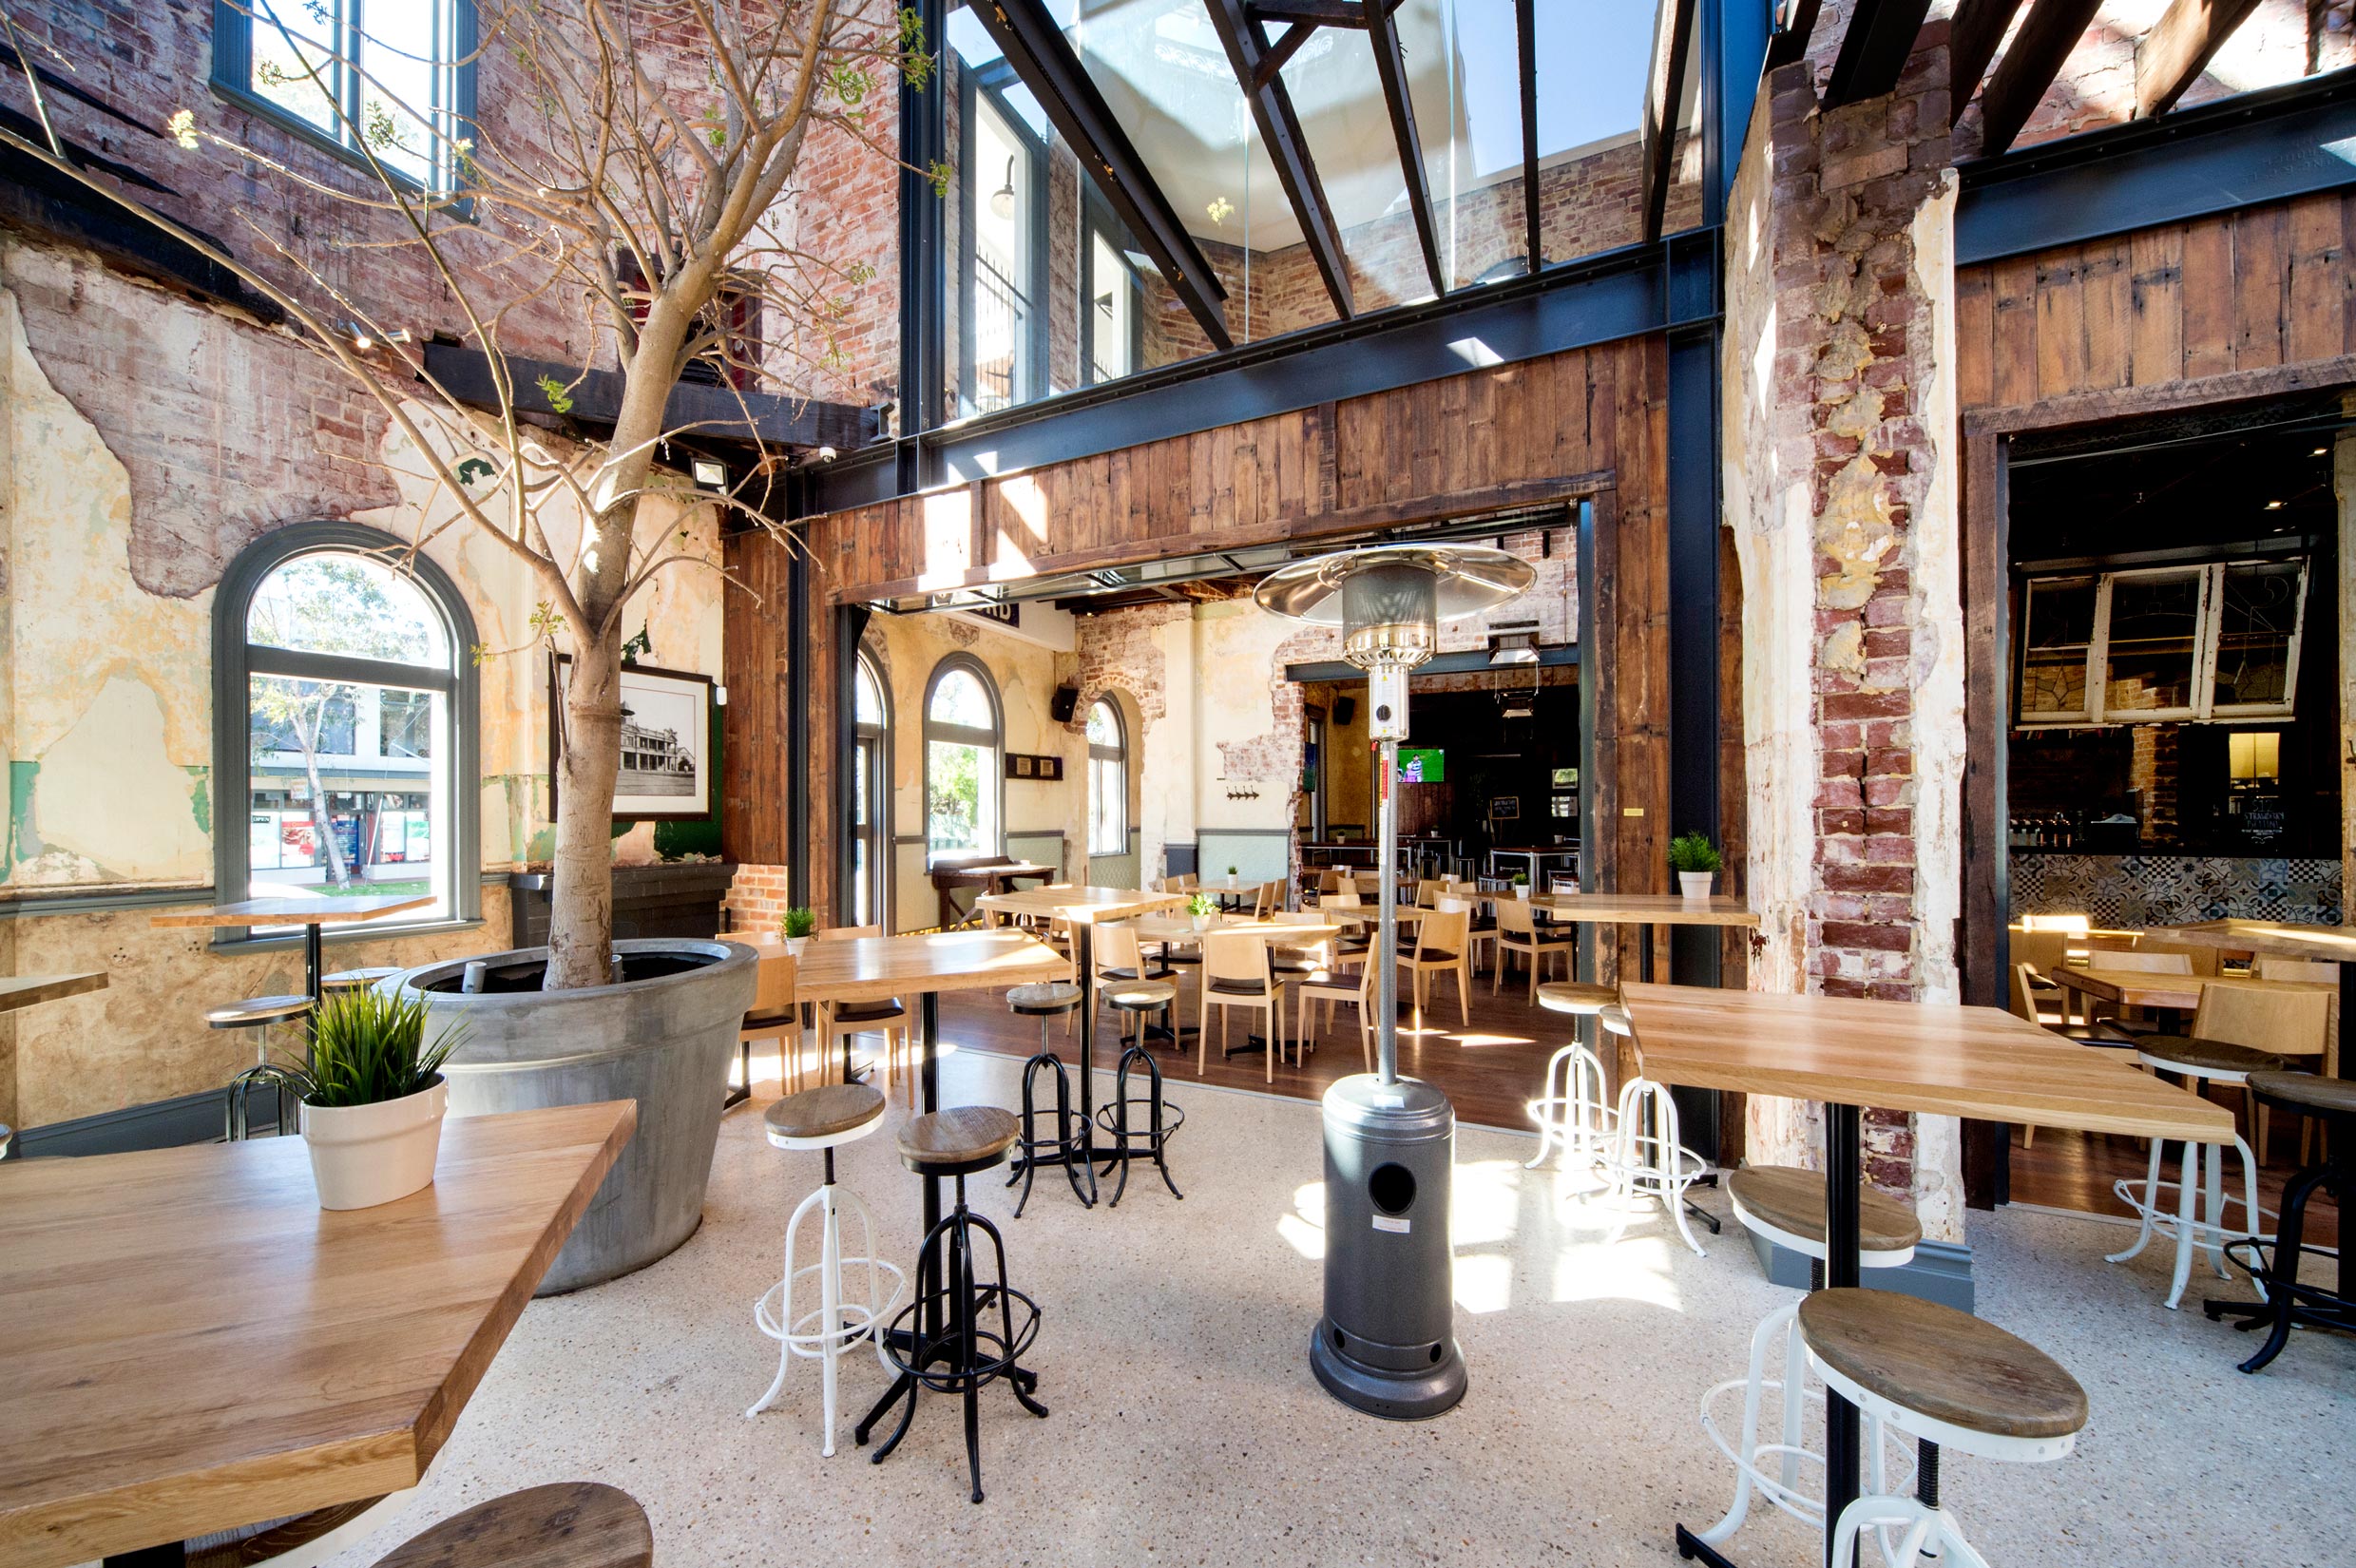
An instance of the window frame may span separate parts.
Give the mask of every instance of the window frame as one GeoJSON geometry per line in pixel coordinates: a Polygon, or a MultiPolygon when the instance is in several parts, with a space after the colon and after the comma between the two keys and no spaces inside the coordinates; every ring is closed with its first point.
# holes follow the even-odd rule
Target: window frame
{"type": "Polygon", "coordinates": [[[1122,240],[1128,237],[1125,227],[1089,186],[1082,205],[1083,232],[1080,257],[1081,325],[1081,386],[1109,386],[1140,373],[1143,321],[1145,303],[1143,281],[1128,259],[1122,240]],[[1119,277],[1114,285],[1126,296],[1125,326],[1120,346],[1128,367],[1115,375],[1100,378],[1097,373],[1098,343],[1096,298],[1098,292],[1096,247],[1100,240],[1112,252],[1119,277]]]}
{"type": "MultiPolygon", "coordinates": [[[[258,669],[247,638],[252,599],[273,571],[302,556],[332,553],[376,555],[409,549],[406,540],[350,522],[314,522],[277,528],[246,546],[221,574],[213,607],[213,713],[214,889],[217,902],[237,902],[251,895],[251,677],[256,674],[326,676],[444,694],[450,713],[450,912],[413,921],[397,918],[323,929],[328,943],[470,927],[481,924],[479,680],[469,654],[478,640],[470,611],[453,580],[430,558],[413,556],[409,573],[431,609],[443,619],[449,669],[286,650],[273,651],[258,669]]],[[[256,927],[221,927],[216,947],[290,945],[302,941],[299,931],[256,936],[256,927]]]]}
{"type": "Polygon", "coordinates": [[[1087,854],[1092,858],[1112,858],[1127,854],[1129,846],[1128,776],[1125,723],[1117,701],[1108,693],[1099,697],[1087,711],[1090,720],[1100,707],[1109,714],[1116,740],[1110,746],[1088,740],[1087,812],[1087,854]],[[1117,840],[1112,848],[1099,848],[1100,763],[1112,763],[1119,786],[1112,792],[1114,808],[1112,834],[1117,840]]]}
{"type": "Polygon", "coordinates": [[[866,893],[871,902],[871,919],[852,924],[879,924],[889,932],[892,927],[893,792],[890,778],[892,763],[892,698],[882,670],[865,647],[854,652],[852,677],[852,742],[854,750],[867,747],[870,762],[867,801],[853,803],[871,815],[866,831],[871,839],[866,893]],[[862,678],[872,682],[877,698],[879,718],[873,721],[857,718],[857,684],[862,678]]]}
{"type": "MultiPolygon", "coordinates": [[[[252,89],[253,27],[257,17],[239,0],[214,0],[209,86],[215,96],[274,125],[345,164],[374,177],[367,157],[335,131],[316,124],[252,89]]],[[[450,6],[452,63],[447,64],[449,104],[432,105],[433,112],[446,112],[455,134],[469,135],[476,122],[476,52],[479,48],[479,16],[474,0],[439,0],[450,6]]],[[[438,140],[431,150],[437,189],[381,161],[382,173],[409,194],[430,198],[460,198],[459,183],[438,140]]],[[[350,124],[359,123],[355,105],[347,101],[340,108],[350,124]]],[[[450,209],[465,217],[467,202],[455,201],[450,209]]],[[[355,52],[348,44],[337,51],[346,56],[355,52]]]]}
{"type": "Polygon", "coordinates": [[[925,861],[928,870],[935,865],[937,852],[930,836],[930,751],[935,741],[982,747],[991,753],[990,764],[983,769],[978,788],[991,792],[992,841],[946,852],[956,853],[1005,853],[1006,833],[1004,773],[1006,720],[999,686],[986,664],[972,654],[957,651],[945,655],[930,671],[924,691],[920,719],[920,809],[922,813],[925,861]],[[977,678],[992,713],[988,731],[934,719],[933,702],[943,680],[959,670],[977,678]]]}
{"type": "Polygon", "coordinates": [[[2046,572],[2021,580],[2021,628],[2015,641],[2010,701],[2015,731],[2099,728],[2149,723],[2208,723],[2294,718],[2306,617],[2311,585],[2312,555],[2301,554],[2130,567],[2099,571],[2046,572]],[[2198,577],[2190,705],[2167,708],[2111,710],[2107,704],[2113,592],[2117,582],[2190,576],[2198,577]],[[2279,702],[2218,704],[2215,699],[2216,668],[2221,642],[2225,578],[2234,568],[2287,564],[2298,566],[2296,609],[2286,656],[2284,696],[2279,702]],[[2075,715],[2021,710],[2036,592],[2040,584],[2082,583],[2092,576],[2096,586],[2096,604],[2086,654],[2086,710],[2075,715]]]}
{"type": "Polygon", "coordinates": [[[1005,97],[1005,87],[1022,78],[1002,59],[982,70],[959,70],[958,233],[957,383],[953,392],[957,420],[1030,405],[1054,395],[1048,362],[1052,354],[1048,316],[1052,160],[1048,145],[1005,97]],[[1025,164],[1025,188],[1032,197],[1023,217],[1026,253],[1019,265],[1028,312],[1016,374],[1005,410],[979,409],[974,333],[978,283],[977,208],[982,190],[975,164],[978,115],[984,98],[1025,164]]]}

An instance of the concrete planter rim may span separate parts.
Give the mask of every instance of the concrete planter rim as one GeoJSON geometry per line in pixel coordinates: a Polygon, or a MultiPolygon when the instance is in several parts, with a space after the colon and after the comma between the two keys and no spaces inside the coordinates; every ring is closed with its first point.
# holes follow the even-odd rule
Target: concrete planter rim
{"type": "MultiPolygon", "coordinates": [[[[614,950],[624,953],[684,951],[719,954],[716,962],[672,974],[615,985],[549,991],[470,993],[424,989],[424,981],[461,974],[469,963],[504,964],[546,961],[547,947],[518,948],[421,965],[380,982],[379,988],[399,994],[424,997],[436,1008],[449,1007],[461,1014],[560,1006],[595,1005],[624,997],[634,998],[711,981],[716,974],[758,962],[758,954],[744,945],[720,939],[680,938],[640,938],[615,940],[614,950]]],[[[475,1075],[582,1063],[628,1056],[648,1047],[636,1042],[612,1049],[474,1061],[464,1060],[464,1042],[457,1056],[444,1063],[444,1074],[475,1075]]]]}

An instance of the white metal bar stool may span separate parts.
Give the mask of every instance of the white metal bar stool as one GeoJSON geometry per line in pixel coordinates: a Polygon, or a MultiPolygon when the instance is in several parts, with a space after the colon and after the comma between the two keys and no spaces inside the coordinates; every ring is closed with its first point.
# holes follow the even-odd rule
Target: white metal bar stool
{"type": "Polygon", "coordinates": [[[836,1184],[833,1149],[875,1132],[885,1119],[887,1098],[873,1087],[856,1082],[822,1086],[781,1098],[767,1108],[764,1119],[768,1142],[780,1149],[824,1151],[824,1182],[799,1203],[786,1225],[782,1278],[755,1302],[755,1319],[761,1332],[781,1343],[779,1367],[768,1391],[745,1412],[749,1418],[768,1408],[778,1397],[795,1356],[821,1361],[824,1425],[822,1455],[833,1455],[837,1406],[837,1368],[841,1352],[863,1338],[874,1343],[879,1363],[891,1371],[877,1336],[906,1288],[901,1269],[874,1255],[872,1217],[857,1195],[836,1184]],[[814,1206],[822,1212],[819,1260],[796,1268],[795,1234],[814,1206]],[[862,1224],[862,1256],[843,1257],[839,1212],[846,1205],[862,1224]],[[793,1298],[797,1280],[816,1274],[820,1304],[797,1314],[793,1298]],[[866,1269],[865,1300],[845,1300],[843,1283],[846,1265],[866,1269]],[[890,1276],[890,1296],[882,1293],[886,1275],[890,1276]]]}
{"type": "MultiPolygon", "coordinates": [[[[1807,1385],[1805,1349],[1793,1327],[1803,1297],[1766,1315],[1753,1332],[1747,1376],[1720,1382],[1702,1395],[1700,1416],[1703,1431],[1736,1468],[1736,1494],[1725,1516],[1697,1538],[1711,1546],[1722,1544],[1745,1522],[1754,1493],[1812,1529],[1823,1529],[1824,1499],[1800,1490],[1800,1464],[1821,1465],[1822,1456],[1805,1447],[1802,1425],[1810,1403],[1821,1404],[1822,1394],[1807,1385]],[[1739,1436],[1731,1441],[1714,1413],[1735,1389],[1744,1390],[1739,1436]],[[1759,1444],[1765,1400],[1770,1391],[1779,1396],[1781,1442],[1759,1444]],[[1780,1339],[1782,1377],[1766,1376],[1780,1339]]],[[[1724,1184],[1736,1219],[1754,1234],[1811,1260],[1811,1289],[1821,1289],[1827,1250],[1826,1178],[1822,1172],[1784,1166],[1749,1166],[1725,1176],[1724,1184]]],[[[1860,1268],[1893,1269],[1910,1262],[1923,1236],[1919,1222],[1910,1210],[1868,1186],[1860,1189],[1860,1268]]],[[[1868,1437],[1877,1468],[1876,1490],[1886,1487],[1879,1432],[1868,1437]]]]}
{"type": "MultiPolygon", "coordinates": [[[[2089,1416],[2086,1395],[2075,1379],[2047,1354],[1994,1325],[1956,1310],[1894,1292],[1850,1288],[1812,1291],[1799,1306],[1796,1325],[1812,1367],[1830,1388],[1854,1404],[1868,1424],[1949,1450],[2006,1463],[2049,1463],[2069,1455],[2089,1416]]],[[[1910,1565],[1925,1555],[1956,1568],[1987,1568],[1985,1559],[1967,1540],[1951,1510],[1877,1488],[1850,1501],[1835,1523],[1831,1562],[1853,1562],[1857,1537],[1865,1528],[1878,1531],[1887,1562],[1910,1565]]]]}
{"type": "MultiPolygon", "coordinates": [[[[1638,1076],[1628,1079],[1621,1087],[1612,1131],[1603,1152],[1600,1165],[1619,1213],[1607,1241],[1618,1242],[1632,1220],[1631,1206],[1643,1198],[1654,1198],[1673,1217],[1680,1236],[1696,1255],[1707,1255],[1688,1224],[1686,1192],[1710,1170],[1708,1162],[1698,1154],[1681,1145],[1676,1107],[1666,1086],[1638,1076]]],[[[1612,1004],[1597,1015],[1607,1032],[1634,1039],[1634,1024],[1623,1007],[1612,1004]]]]}
{"type": "MultiPolygon", "coordinates": [[[[2141,1224],[2135,1243],[2106,1260],[2124,1263],[2139,1254],[2156,1232],[2175,1237],[2176,1249],[2171,1286],[2164,1304],[2173,1310],[2179,1308],[2196,1248],[2208,1253],[2219,1278],[2231,1279],[2224,1250],[2227,1243],[2247,1237],[2270,1243],[2263,1223],[2272,1213],[2259,1206],[2254,1178],[2255,1161],[2250,1145],[2236,1135],[2232,1149],[2240,1157],[2244,1192],[2235,1199],[2223,1191],[2224,1145],[2182,1142],[2178,1180],[2167,1183],[2159,1178],[2166,1140],[2153,1138],[2146,1177],[2116,1179],[2114,1192],[2138,1214],[2141,1224]],[[2246,1223],[2235,1227],[2225,1222],[2228,1203],[2241,1204],[2246,1223]],[[2162,1193],[2174,1190],[2175,1209],[2171,1213],[2162,1193]]],[[[2171,1036],[2143,1038],[2136,1050],[2140,1062],[2157,1072],[2179,1075],[2193,1083],[2209,1082],[2246,1086],[2250,1072],[2286,1069],[2289,1061],[2276,1054],[2222,1041],[2171,1036]]],[[[2262,1300],[2266,1297],[2263,1279],[2252,1275],[2262,1300]]]]}
{"type": "MultiPolygon", "coordinates": [[[[1537,1169],[1559,1141],[1565,1157],[1589,1167],[1602,1159],[1616,1117],[1603,1063],[1583,1042],[1576,1039],[1550,1057],[1541,1096],[1525,1102],[1525,1113],[1541,1131],[1540,1149],[1524,1168],[1537,1169]]],[[[1616,1002],[1617,992],[1611,987],[1568,982],[1548,982],[1536,987],[1540,1006],[1576,1018],[1596,1017],[1616,1002]]]]}

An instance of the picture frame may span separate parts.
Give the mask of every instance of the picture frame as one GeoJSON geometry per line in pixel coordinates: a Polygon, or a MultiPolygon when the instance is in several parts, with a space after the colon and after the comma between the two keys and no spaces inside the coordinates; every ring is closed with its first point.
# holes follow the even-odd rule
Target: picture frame
{"type": "Polygon", "coordinates": [[[1520,815],[1518,796],[1497,796],[1489,801],[1489,815],[1493,820],[1507,819],[1518,819],[1520,815]]]}
{"type": "Polygon", "coordinates": [[[1558,818],[1569,818],[1576,815],[1576,795],[1562,794],[1552,797],[1552,814],[1558,818]]]}
{"type": "MultiPolygon", "coordinates": [[[[718,749],[715,743],[715,681],[709,675],[625,663],[619,677],[623,706],[623,766],[617,777],[612,814],[616,821],[701,820],[713,815],[718,749]]],[[[572,658],[559,653],[551,658],[549,669],[549,813],[552,820],[557,811],[563,701],[572,658]]]]}
{"type": "Polygon", "coordinates": [[[1013,765],[1015,776],[1024,778],[1034,777],[1033,758],[1027,755],[1016,755],[1010,758],[1013,765]]]}
{"type": "Polygon", "coordinates": [[[1557,789],[1572,789],[1577,787],[1578,779],[1578,769],[1574,766],[1552,769],[1551,785],[1557,789]]]}

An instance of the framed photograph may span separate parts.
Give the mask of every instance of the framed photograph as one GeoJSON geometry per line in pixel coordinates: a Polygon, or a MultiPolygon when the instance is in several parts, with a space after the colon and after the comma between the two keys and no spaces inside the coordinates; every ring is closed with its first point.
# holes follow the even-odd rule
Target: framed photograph
{"type": "Polygon", "coordinates": [[[1018,754],[1011,757],[1014,774],[1018,777],[1029,778],[1035,775],[1032,755],[1018,754]]]}
{"type": "Polygon", "coordinates": [[[1489,814],[1492,819],[1519,818],[1519,804],[1518,797],[1501,796],[1492,798],[1489,804],[1489,814]]]}
{"type": "Polygon", "coordinates": [[[1062,756],[1051,755],[1044,755],[1038,757],[1038,776],[1050,781],[1061,781],[1063,776],[1062,756]]]}
{"type": "Polygon", "coordinates": [[[1552,814],[1559,818],[1568,818],[1576,815],[1576,796],[1564,794],[1554,796],[1552,802],[1552,814]]]}
{"type": "Polygon", "coordinates": [[[1578,780],[1578,771],[1575,766],[1552,769],[1552,786],[1558,789],[1576,788],[1578,780]]]}
{"type": "MultiPolygon", "coordinates": [[[[641,666],[623,666],[620,679],[623,714],[619,745],[621,754],[612,815],[618,820],[701,819],[712,815],[714,796],[713,679],[709,676],[641,666]]],[[[552,660],[550,693],[550,814],[556,812],[563,698],[572,660],[561,654],[552,660]]]]}

